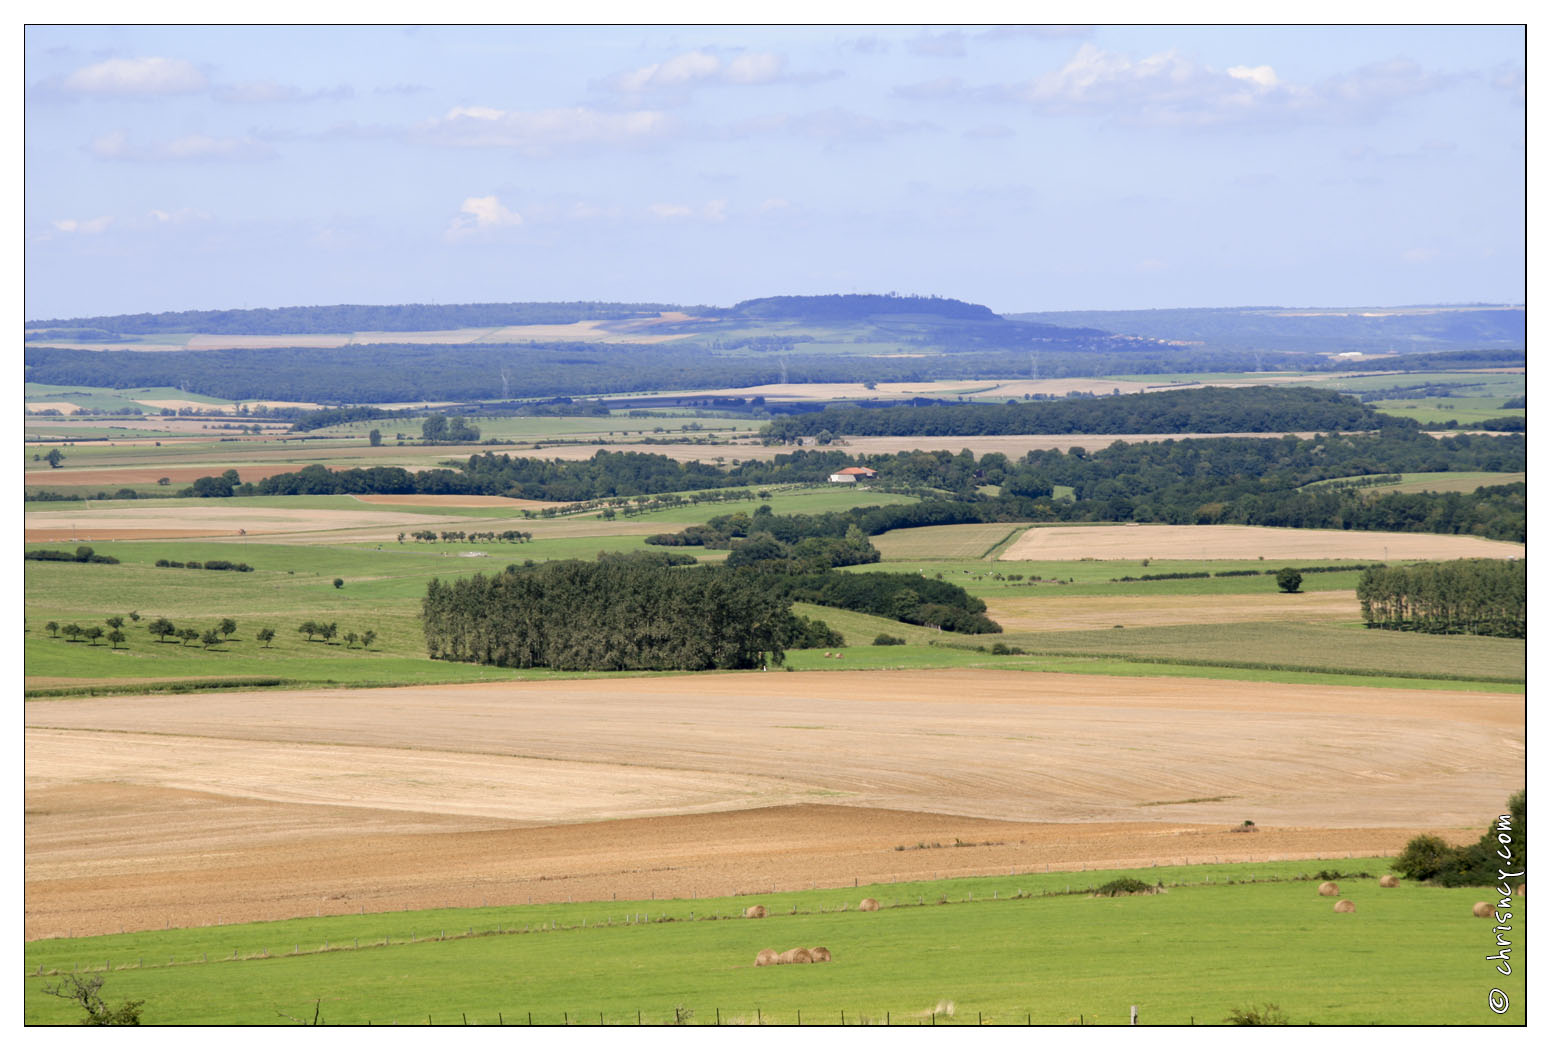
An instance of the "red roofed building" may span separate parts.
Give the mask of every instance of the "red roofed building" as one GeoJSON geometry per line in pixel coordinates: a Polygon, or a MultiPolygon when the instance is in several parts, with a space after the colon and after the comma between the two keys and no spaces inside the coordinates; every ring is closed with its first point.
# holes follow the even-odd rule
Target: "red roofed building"
{"type": "Polygon", "coordinates": [[[840,470],[829,476],[828,480],[833,483],[854,483],[861,480],[867,480],[876,477],[877,472],[869,468],[861,467],[849,467],[840,470]]]}

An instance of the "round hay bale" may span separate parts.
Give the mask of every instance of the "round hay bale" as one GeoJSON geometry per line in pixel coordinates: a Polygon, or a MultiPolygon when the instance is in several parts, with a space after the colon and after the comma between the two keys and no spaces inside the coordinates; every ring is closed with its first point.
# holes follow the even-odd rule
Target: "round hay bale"
{"type": "Polygon", "coordinates": [[[870,898],[865,898],[858,904],[858,911],[878,911],[880,906],[876,899],[870,898]]]}
{"type": "Polygon", "coordinates": [[[1331,881],[1327,881],[1320,884],[1318,891],[1319,895],[1324,896],[1339,896],[1339,888],[1337,884],[1331,881]]]}
{"type": "Polygon", "coordinates": [[[1344,899],[1337,902],[1334,906],[1334,911],[1338,913],[1354,913],[1356,909],[1355,903],[1349,900],[1344,899]]]}
{"type": "Polygon", "coordinates": [[[1493,917],[1494,913],[1494,908],[1489,902],[1476,902],[1472,909],[1473,916],[1483,918],[1493,917]]]}
{"type": "Polygon", "coordinates": [[[1379,879],[1379,887],[1390,888],[1396,887],[1400,884],[1397,877],[1391,874],[1386,874],[1379,879]]]}
{"type": "Polygon", "coordinates": [[[774,965],[780,962],[779,954],[772,949],[765,948],[759,951],[756,957],[754,966],[758,967],[774,965]]]}
{"type": "Polygon", "coordinates": [[[765,918],[767,915],[767,910],[765,906],[756,904],[746,908],[743,914],[745,918],[765,918]]]}
{"type": "Polygon", "coordinates": [[[831,954],[827,947],[820,946],[809,949],[813,964],[831,961],[831,954]]]}
{"type": "Polygon", "coordinates": [[[812,963],[813,959],[810,950],[804,947],[797,947],[780,953],[777,962],[781,964],[805,964],[812,963]]]}

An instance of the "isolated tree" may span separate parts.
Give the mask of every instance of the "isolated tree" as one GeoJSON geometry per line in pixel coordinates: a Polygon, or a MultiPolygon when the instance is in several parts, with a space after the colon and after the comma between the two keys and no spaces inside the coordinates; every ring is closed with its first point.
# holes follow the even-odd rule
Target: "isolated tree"
{"type": "Polygon", "coordinates": [[[220,633],[214,628],[206,630],[200,637],[200,640],[206,649],[214,645],[218,644],[222,641],[220,633]]]}
{"type": "Polygon", "coordinates": [[[337,589],[342,589],[344,585],[344,579],[335,577],[333,581],[333,586],[337,589]]]}
{"type": "Polygon", "coordinates": [[[275,632],[272,628],[266,627],[260,629],[256,634],[256,638],[263,644],[265,648],[269,648],[271,642],[275,636],[275,632]]]}
{"type": "Polygon", "coordinates": [[[228,618],[222,618],[219,623],[218,628],[220,632],[223,636],[230,637],[235,631],[237,627],[237,623],[234,619],[228,618]]]}
{"type": "Polygon", "coordinates": [[[110,643],[111,648],[116,649],[120,643],[126,642],[127,637],[123,631],[115,628],[107,634],[107,638],[110,643]]]}
{"type": "Polygon", "coordinates": [[[162,477],[157,480],[157,484],[160,486],[166,486],[170,485],[170,477],[162,477]]]}
{"type": "Polygon", "coordinates": [[[376,447],[381,446],[382,442],[381,432],[377,429],[372,429],[369,433],[368,437],[370,446],[376,447]]]}
{"type": "Polygon", "coordinates": [[[406,533],[401,531],[397,536],[397,540],[401,545],[405,539],[406,533]]]}
{"type": "Polygon", "coordinates": [[[367,630],[362,634],[361,638],[363,649],[368,649],[377,636],[375,630],[367,630]]]}
{"type": "Polygon", "coordinates": [[[49,621],[44,627],[50,632],[51,636],[57,638],[60,626],[57,621],[49,621]]]}
{"type": "Polygon", "coordinates": [[[44,458],[49,464],[51,468],[57,468],[65,458],[63,454],[56,448],[50,450],[44,458]]]}
{"type": "Polygon", "coordinates": [[[1302,575],[1297,570],[1290,568],[1283,568],[1276,573],[1276,582],[1281,591],[1287,593],[1297,593],[1301,585],[1302,575]]]}
{"type": "Polygon", "coordinates": [[[106,980],[102,975],[90,978],[74,974],[64,976],[56,985],[43,987],[43,993],[75,1002],[86,1011],[86,1018],[81,1021],[81,1025],[139,1025],[144,1000],[123,1001],[116,1007],[109,1007],[99,993],[106,980]]]}
{"type": "Polygon", "coordinates": [[[176,634],[178,630],[170,619],[160,617],[153,620],[148,626],[149,633],[158,637],[159,641],[165,642],[167,636],[176,634]]]}

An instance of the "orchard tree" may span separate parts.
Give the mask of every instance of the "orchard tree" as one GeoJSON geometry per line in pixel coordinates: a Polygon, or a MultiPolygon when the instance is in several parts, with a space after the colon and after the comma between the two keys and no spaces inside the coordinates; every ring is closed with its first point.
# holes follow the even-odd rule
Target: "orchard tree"
{"type": "Polygon", "coordinates": [[[120,644],[126,641],[127,637],[123,631],[116,628],[107,634],[107,638],[110,643],[111,648],[117,649],[120,644]]]}
{"type": "Polygon", "coordinates": [[[359,637],[357,633],[353,631],[345,632],[342,638],[346,641],[347,649],[353,648],[359,637]]]}
{"type": "Polygon", "coordinates": [[[77,623],[71,623],[64,626],[62,630],[69,641],[75,641],[82,633],[82,629],[77,623]]]}
{"type": "Polygon", "coordinates": [[[98,639],[102,638],[105,633],[103,627],[99,625],[94,625],[82,631],[84,635],[88,640],[90,645],[95,646],[98,639]]]}
{"type": "Polygon", "coordinates": [[[124,617],[115,615],[106,619],[105,622],[109,627],[115,630],[121,629],[124,624],[124,617]]]}
{"type": "Polygon", "coordinates": [[[200,639],[200,633],[197,629],[191,628],[184,628],[177,632],[178,637],[182,640],[182,645],[187,645],[188,642],[200,639]]]}
{"type": "Polygon", "coordinates": [[[321,633],[321,629],[317,622],[309,620],[300,625],[297,630],[307,635],[307,642],[313,641],[313,636],[321,633]]]}
{"type": "Polygon", "coordinates": [[[153,620],[148,626],[149,633],[158,637],[159,641],[165,642],[168,635],[176,635],[178,630],[170,620],[164,617],[160,617],[153,620]]]}
{"type": "Polygon", "coordinates": [[[234,619],[228,618],[222,618],[219,623],[219,631],[223,636],[230,637],[235,631],[237,627],[237,623],[234,619]]]}
{"type": "Polygon", "coordinates": [[[50,632],[51,636],[57,638],[60,626],[57,621],[49,621],[44,627],[50,632]]]}
{"type": "Polygon", "coordinates": [[[334,621],[329,623],[317,625],[318,632],[323,638],[326,644],[337,635],[337,625],[334,621]]]}
{"type": "Polygon", "coordinates": [[[369,648],[372,643],[376,638],[376,632],[373,630],[367,630],[362,634],[361,638],[363,649],[369,648]]]}
{"type": "Polygon", "coordinates": [[[200,636],[200,640],[206,649],[214,645],[219,644],[222,640],[221,636],[217,629],[212,628],[207,630],[200,636]]]}
{"type": "Polygon", "coordinates": [[[256,634],[256,638],[263,644],[265,648],[269,648],[271,642],[275,636],[275,632],[272,628],[266,627],[260,629],[256,634]]]}

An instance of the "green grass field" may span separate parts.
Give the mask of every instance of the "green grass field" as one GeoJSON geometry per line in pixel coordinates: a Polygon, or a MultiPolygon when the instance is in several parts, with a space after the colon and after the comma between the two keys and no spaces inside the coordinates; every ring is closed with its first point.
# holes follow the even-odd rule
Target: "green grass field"
{"type": "MultiPolygon", "coordinates": [[[[79,1010],[43,993],[44,986],[77,969],[104,976],[107,1000],[144,999],[148,1024],[285,1024],[318,1016],[326,1024],[528,1024],[629,1025],[671,1023],[677,1010],[691,1024],[804,1024],[873,1024],[1006,1025],[1125,1024],[1134,1003],[1144,1025],[1220,1024],[1236,1009],[1276,1003],[1292,1024],[1523,1024],[1525,979],[1499,976],[1483,958],[1496,951],[1492,922],[1470,916],[1471,903],[1491,896],[1484,888],[1445,889],[1409,884],[1386,890],[1372,876],[1387,870],[1384,858],[1012,875],[715,899],[585,903],[331,917],[33,942],[25,950],[25,1023],[70,1022],[79,1010]],[[758,949],[824,945],[833,955],[828,964],[754,968],[758,949]],[[1115,898],[1090,896],[1085,890],[1123,875],[1166,886],[1167,893],[1115,898]],[[1339,870],[1342,895],[1358,905],[1355,914],[1336,914],[1313,878],[1320,869],[1339,870]],[[1490,989],[1505,991],[1511,1007],[1499,1017],[1486,1006],[1490,989]],[[742,920],[742,909],[755,901],[770,909],[765,920],[742,920]],[[884,906],[874,914],[854,910],[865,895],[884,906]]],[[[1523,952],[1523,919],[1514,918],[1509,938],[1523,952]]]]}

